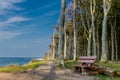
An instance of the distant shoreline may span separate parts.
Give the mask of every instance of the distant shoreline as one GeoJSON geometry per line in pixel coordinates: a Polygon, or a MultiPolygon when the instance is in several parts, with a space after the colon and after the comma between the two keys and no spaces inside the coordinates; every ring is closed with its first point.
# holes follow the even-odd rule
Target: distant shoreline
{"type": "Polygon", "coordinates": [[[17,65],[21,66],[26,64],[33,60],[41,60],[43,58],[35,57],[0,57],[0,67],[2,67],[12,65],[17,65]]]}

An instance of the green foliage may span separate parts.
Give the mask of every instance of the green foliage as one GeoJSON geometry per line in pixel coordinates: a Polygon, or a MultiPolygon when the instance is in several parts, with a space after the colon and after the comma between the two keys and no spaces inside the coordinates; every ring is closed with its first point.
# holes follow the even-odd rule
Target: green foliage
{"type": "MultiPolygon", "coordinates": [[[[97,63],[98,65],[103,66],[116,70],[118,75],[120,75],[120,64],[118,64],[114,62],[107,63],[103,63],[99,62],[101,63],[97,63]]],[[[97,76],[101,79],[99,80],[120,80],[120,78],[118,77],[111,77],[103,75],[101,75],[97,76]]]]}
{"type": "Polygon", "coordinates": [[[15,72],[23,70],[22,69],[22,67],[17,65],[9,65],[11,66],[1,67],[0,68],[0,72],[15,72]]]}
{"type": "Polygon", "coordinates": [[[45,61],[33,60],[34,61],[30,61],[29,63],[22,66],[16,65],[15,64],[3,67],[0,67],[0,72],[17,72],[27,70],[34,69],[38,67],[40,65],[46,64],[46,62],[45,61]]]}
{"type": "Polygon", "coordinates": [[[72,68],[73,66],[73,65],[77,64],[77,61],[72,60],[69,60],[65,61],[65,67],[68,68],[72,68]]]}
{"type": "MultiPolygon", "coordinates": [[[[67,60],[65,61],[64,62],[65,68],[61,65],[57,65],[56,68],[59,69],[65,69],[66,68],[70,69],[74,66],[73,65],[77,64],[77,61],[71,60],[67,60]]],[[[57,61],[56,64],[58,64],[57,61]]]]}
{"type": "MultiPolygon", "coordinates": [[[[120,64],[114,63],[97,63],[98,65],[108,67],[117,71],[117,74],[120,75],[120,64]]],[[[96,75],[95,76],[100,78],[97,80],[120,80],[120,78],[118,77],[111,77],[104,75],[96,75]]],[[[70,60],[66,60],[68,61],[65,61],[65,67],[68,68],[72,69],[73,65],[78,64],[77,61],[70,60]]]]}
{"type": "Polygon", "coordinates": [[[98,65],[107,67],[113,69],[117,71],[117,75],[118,73],[120,76],[120,64],[115,63],[111,62],[112,63],[98,63],[98,65]]]}
{"type": "Polygon", "coordinates": [[[118,77],[111,77],[103,75],[99,75],[96,77],[99,77],[99,80],[120,80],[120,78],[118,77]]]}

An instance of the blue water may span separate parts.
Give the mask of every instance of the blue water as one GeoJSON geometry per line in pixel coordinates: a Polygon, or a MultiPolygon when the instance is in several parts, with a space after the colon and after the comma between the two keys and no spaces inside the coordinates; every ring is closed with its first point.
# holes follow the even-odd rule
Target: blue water
{"type": "Polygon", "coordinates": [[[0,66],[6,66],[14,64],[21,65],[23,65],[34,59],[36,59],[36,57],[22,57],[18,58],[14,57],[10,58],[12,57],[0,57],[0,66]]]}

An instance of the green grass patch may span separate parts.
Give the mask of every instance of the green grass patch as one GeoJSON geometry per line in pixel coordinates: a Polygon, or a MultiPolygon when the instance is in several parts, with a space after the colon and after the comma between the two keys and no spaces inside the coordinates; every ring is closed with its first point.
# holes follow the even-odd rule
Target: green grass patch
{"type": "Polygon", "coordinates": [[[116,70],[118,75],[120,75],[120,64],[114,63],[97,63],[98,65],[103,66],[116,70]]]}
{"type": "MultiPolygon", "coordinates": [[[[97,65],[102,66],[116,70],[118,75],[120,75],[120,64],[114,63],[110,62],[112,63],[96,63],[97,65]]],[[[101,75],[97,74],[99,75],[94,75],[100,79],[97,80],[120,80],[120,78],[118,77],[110,77],[106,75],[101,75]]],[[[77,61],[72,60],[69,60],[65,61],[65,67],[71,69],[74,67],[72,66],[78,64],[77,61]]]]}
{"type": "Polygon", "coordinates": [[[47,62],[43,60],[44,61],[34,60],[32,61],[29,62],[29,63],[22,66],[16,65],[12,64],[14,65],[4,66],[6,67],[0,67],[0,72],[17,72],[27,70],[31,70],[36,68],[40,65],[48,64],[47,63],[47,62]]]}
{"type": "Polygon", "coordinates": [[[65,61],[65,67],[68,68],[72,68],[74,66],[72,65],[78,64],[77,61],[72,60],[69,60],[65,61]]]}
{"type": "MultiPolygon", "coordinates": [[[[117,71],[117,74],[120,75],[120,64],[118,64],[114,62],[112,63],[113,62],[109,63],[96,63],[100,66],[103,66],[109,68],[110,68],[117,71]]],[[[120,77],[111,77],[103,75],[99,75],[97,76],[101,79],[99,80],[120,80],[120,77]]]]}
{"type": "Polygon", "coordinates": [[[53,62],[55,62],[56,65],[57,63],[56,68],[59,69],[64,69],[69,68],[70,70],[73,66],[73,65],[77,64],[77,61],[72,60],[68,60],[64,61],[64,66],[65,66],[64,68],[61,64],[60,66],[59,63],[57,60],[53,62]]]}

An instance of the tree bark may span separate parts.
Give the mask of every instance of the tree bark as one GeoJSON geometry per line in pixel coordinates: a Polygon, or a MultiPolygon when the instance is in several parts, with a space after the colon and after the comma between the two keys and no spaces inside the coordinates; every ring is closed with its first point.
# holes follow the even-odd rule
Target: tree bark
{"type": "Polygon", "coordinates": [[[87,52],[87,56],[90,56],[91,54],[91,44],[92,32],[92,28],[90,26],[89,30],[88,43],[87,52]]]}
{"type": "Polygon", "coordinates": [[[64,42],[63,44],[64,38],[63,40],[64,35],[63,32],[65,20],[65,12],[66,0],[61,0],[61,10],[60,21],[59,34],[59,46],[58,50],[59,58],[59,64],[63,66],[64,68],[64,63],[63,50],[64,42]]]}
{"type": "Polygon", "coordinates": [[[107,1],[109,0],[103,0],[103,7],[104,15],[102,27],[102,51],[101,60],[99,61],[104,62],[106,62],[108,58],[107,56],[108,52],[108,48],[107,37],[107,15],[110,9],[111,5],[111,0],[107,1]]]}
{"type": "Polygon", "coordinates": [[[96,45],[95,32],[95,27],[94,23],[95,19],[94,17],[96,4],[95,0],[90,0],[90,7],[91,15],[91,19],[92,25],[91,23],[92,29],[92,34],[93,46],[93,55],[96,55],[96,45]]]}
{"type": "Polygon", "coordinates": [[[66,55],[67,47],[67,39],[66,30],[66,26],[64,26],[64,59],[66,59],[66,55]]]}
{"type": "Polygon", "coordinates": [[[55,34],[53,34],[53,46],[52,44],[53,48],[51,49],[53,49],[52,54],[52,58],[54,61],[55,57],[55,34]]]}
{"type": "Polygon", "coordinates": [[[115,55],[116,58],[115,58],[117,62],[118,58],[118,49],[117,40],[117,36],[116,29],[114,29],[115,35],[115,52],[116,50],[115,55]]]}
{"type": "Polygon", "coordinates": [[[74,38],[73,41],[74,39],[73,43],[74,41],[73,47],[74,51],[73,49],[73,60],[76,60],[76,0],[74,0],[74,4],[73,13],[73,27],[74,31],[73,32],[74,38]]]}
{"type": "Polygon", "coordinates": [[[100,39],[99,33],[99,29],[97,24],[97,30],[96,35],[97,33],[97,40],[96,38],[97,44],[97,61],[99,61],[100,57],[100,42],[99,37],[100,39]]]}
{"type": "Polygon", "coordinates": [[[111,59],[113,62],[115,57],[114,52],[114,29],[111,23],[111,42],[112,52],[111,59]]]}

